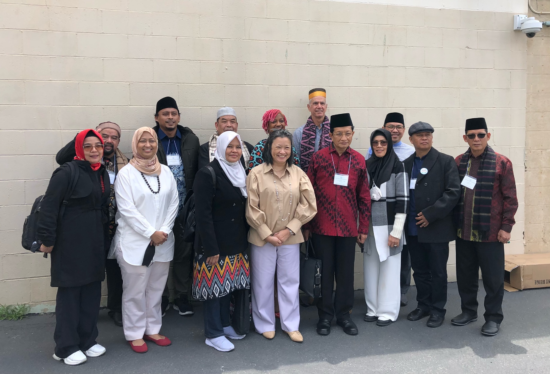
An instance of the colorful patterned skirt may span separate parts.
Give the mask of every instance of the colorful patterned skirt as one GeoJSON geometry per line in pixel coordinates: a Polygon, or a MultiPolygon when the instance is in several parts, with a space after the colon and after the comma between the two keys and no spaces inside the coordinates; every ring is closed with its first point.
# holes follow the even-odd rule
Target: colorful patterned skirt
{"type": "Polygon", "coordinates": [[[220,256],[217,264],[213,266],[206,264],[207,256],[200,254],[196,254],[194,262],[193,281],[192,294],[194,299],[201,301],[224,297],[234,291],[244,289],[250,289],[250,269],[249,260],[247,254],[240,254],[228,256],[220,256]]]}

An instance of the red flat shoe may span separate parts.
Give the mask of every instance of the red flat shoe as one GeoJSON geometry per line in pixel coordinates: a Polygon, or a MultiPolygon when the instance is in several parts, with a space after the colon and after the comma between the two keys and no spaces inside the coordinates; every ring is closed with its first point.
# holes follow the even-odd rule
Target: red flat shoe
{"type": "Polygon", "coordinates": [[[155,339],[150,336],[146,335],[144,335],[143,339],[149,341],[153,342],[159,346],[168,346],[172,344],[170,340],[166,337],[165,337],[161,339],[155,339]]]}
{"type": "Polygon", "coordinates": [[[140,346],[133,345],[133,343],[131,340],[129,343],[133,351],[137,353],[146,353],[148,350],[148,348],[146,344],[144,344],[140,346]]]}

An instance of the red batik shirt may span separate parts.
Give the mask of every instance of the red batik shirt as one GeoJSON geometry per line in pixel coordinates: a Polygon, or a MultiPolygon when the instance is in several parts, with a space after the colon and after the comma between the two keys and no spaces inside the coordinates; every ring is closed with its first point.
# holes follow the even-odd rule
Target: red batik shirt
{"type": "Polygon", "coordinates": [[[307,174],[314,188],[318,212],[314,219],[304,226],[305,228],[316,234],[331,236],[348,237],[355,237],[359,234],[368,234],[369,223],[371,212],[371,203],[365,159],[361,154],[349,147],[340,157],[331,143],[330,146],[318,151],[312,157],[307,174]],[[348,187],[334,185],[335,168],[339,174],[347,175],[349,170],[348,187]]]}

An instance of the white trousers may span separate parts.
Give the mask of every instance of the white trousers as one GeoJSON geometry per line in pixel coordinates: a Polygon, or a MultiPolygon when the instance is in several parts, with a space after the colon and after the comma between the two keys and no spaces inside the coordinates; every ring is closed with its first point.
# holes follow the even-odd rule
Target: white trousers
{"type": "Polygon", "coordinates": [[[166,285],[170,263],[168,262],[155,262],[148,267],[142,266],[135,266],[127,263],[124,259],[121,251],[117,250],[117,260],[121,269],[123,283],[122,306],[123,327],[126,340],[131,341],[143,338],[144,335],[153,335],[159,333],[162,325],[162,320],[161,301],[163,292],[166,285]]]}
{"type": "Polygon", "coordinates": [[[268,331],[275,331],[274,288],[274,281],[275,271],[277,274],[278,300],[281,326],[284,331],[290,332],[299,330],[300,319],[299,300],[300,256],[299,244],[283,245],[277,248],[268,242],[262,247],[251,245],[251,277],[252,299],[252,312],[256,331],[261,334],[268,331]]]}
{"type": "Polygon", "coordinates": [[[378,253],[375,248],[370,255],[364,252],[364,291],[366,302],[368,308],[367,315],[372,316],[376,316],[381,320],[387,320],[396,321],[400,310],[400,281],[401,259],[401,253],[387,258],[385,262],[380,262],[378,253]]]}

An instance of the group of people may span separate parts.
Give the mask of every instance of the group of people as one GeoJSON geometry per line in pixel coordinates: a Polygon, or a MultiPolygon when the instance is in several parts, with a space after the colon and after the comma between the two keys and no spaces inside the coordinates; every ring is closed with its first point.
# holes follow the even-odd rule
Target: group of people
{"type": "Polygon", "coordinates": [[[400,307],[406,305],[412,270],[417,289],[417,306],[406,318],[414,322],[428,316],[427,327],[441,327],[446,314],[448,243],[456,240],[456,267],[462,312],[450,322],[459,327],[477,320],[478,269],[486,289],[483,335],[496,336],[503,317],[504,243],[508,243],[518,205],[511,161],[487,145],[491,136],[484,118],[467,119],[463,138],[469,149],[454,159],[432,147],[434,128],[426,122],[417,122],[408,129],[411,146],[402,142],[406,125],[401,113],[388,113],[382,127],[372,132],[366,157],[351,148],[355,128],[349,113],[327,116],[326,90],[317,87],[309,92],[309,119],[292,134],[286,130],[287,118],[278,108],[266,111],[261,124],[268,137],[253,146],[240,138],[236,111],[226,106],[218,110],[214,134],[202,146],[191,128],[180,126],[180,112],[174,98],[166,97],[157,102],[154,118],[157,126],[137,128],[132,139],[132,156],[129,161],[118,148],[122,132],[118,124],[106,122],[80,133],[56,155],[60,167],[54,172],[42,203],[38,232],[42,252],[51,253],[51,287],[57,287],[54,359],[73,366],[107,352],[96,340],[102,280],[107,276],[109,315],[122,330],[133,352],[146,353],[148,342],[162,346],[171,345],[170,339],[160,334],[162,318],[171,306],[184,316],[193,316],[192,300],[203,302],[205,343],[219,351],[232,351],[235,347],[231,341],[245,338],[232,327],[231,296],[250,288],[254,329],[267,339],[275,338],[277,316],[283,330],[293,342],[304,342],[300,329],[300,246],[306,241],[321,264],[321,297],[308,303],[316,303],[319,319],[315,330],[321,335],[330,335],[333,320],[349,335],[359,334],[351,315],[354,304],[354,264],[357,244],[363,252],[364,288],[367,311],[364,321],[386,327],[397,320],[400,307]],[[195,241],[186,241],[184,203],[191,197],[195,202],[195,241]]]}

